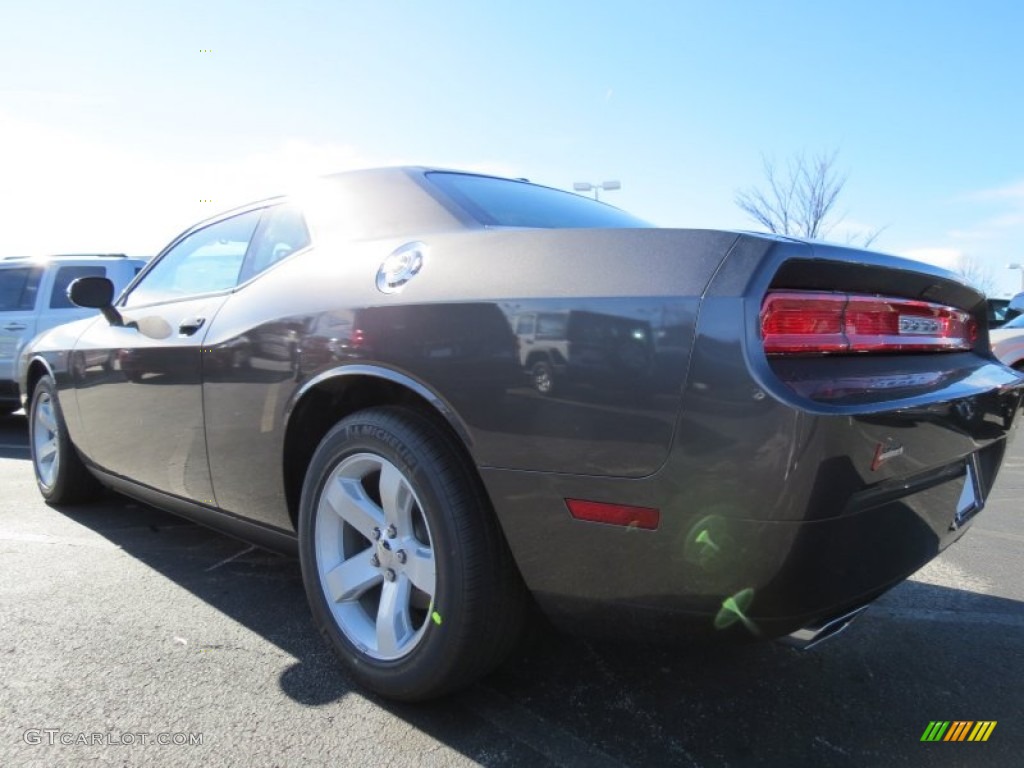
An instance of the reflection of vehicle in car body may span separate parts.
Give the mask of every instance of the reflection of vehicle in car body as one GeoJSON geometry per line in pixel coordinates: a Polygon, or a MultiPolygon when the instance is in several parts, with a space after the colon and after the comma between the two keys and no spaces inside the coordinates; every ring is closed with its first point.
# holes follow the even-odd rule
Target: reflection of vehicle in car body
{"type": "Polygon", "coordinates": [[[255,336],[254,352],[256,356],[272,360],[293,362],[297,359],[300,337],[300,330],[294,323],[288,324],[281,323],[264,327],[255,336]]]}
{"type": "Polygon", "coordinates": [[[389,697],[422,700],[472,682],[507,656],[524,623],[529,595],[560,627],[668,639],[687,629],[821,639],[963,535],[990,492],[1018,414],[1024,379],[991,355],[982,296],[950,272],[860,249],[734,232],[656,229],[598,201],[514,180],[422,169],[386,169],[333,176],[306,195],[260,202],[193,227],[156,258],[115,305],[109,282],[86,277],[71,288],[76,303],[103,311],[103,316],[60,327],[34,341],[22,391],[30,395],[32,463],[41,492],[51,503],[82,501],[97,483],[299,558],[317,628],[358,680],[389,697]],[[512,318],[539,318],[533,337],[582,372],[586,387],[540,398],[505,377],[523,383],[512,318]],[[124,371],[67,367],[68,353],[113,351],[115,359],[138,362],[135,382],[124,371]],[[536,338],[540,317],[565,317],[564,341],[536,338]],[[228,369],[215,363],[221,350],[252,348],[251,365],[228,369]],[[207,269],[215,244],[216,260],[234,259],[232,269],[207,269]],[[634,390],[653,380],[655,396],[638,398],[634,390]]]}
{"type": "Polygon", "coordinates": [[[649,321],[585,310],[569,310],[560,312],[522,312],[512,318],[519,345],[519,360],[535,389],[542,394],[551,394],[566,385],[591,383],[601,387],[643,387],[650,380],[654,355],[652,330],[649,321]]]}
{"type": "MultiPolygon", "coordinates": [[[[114,282],[116,291],[122,289],[144,265],[144,260],[126,258],[122,255],[83,254],[27,258],[11,257],[0,260],[0,414],[15,410],[21,406],[17,385],[19,358],[25,346],[34,336],[58,325],[95,314],[95,310],[75,306],[67,298],[66,289],[73,280],[85,276],[106,276],[114,282]]],[[[88,359],[82,354],[74,362],[78,365],[109,364],[109,355],[88,359]]]]}
{"type": "Polygon", "coordinates": [[[417,364],[429,380],[443,382],[443,387],[461,391],[468,388],[501,392],[520,383],[522,376],[517,365],[515,339],[505,315],[495,303],[465,302],[447,306],[434,305],[361,308],[355,312],[351,333],[344,347],[353,358],[386,359],[403,368],[417,364]]]}

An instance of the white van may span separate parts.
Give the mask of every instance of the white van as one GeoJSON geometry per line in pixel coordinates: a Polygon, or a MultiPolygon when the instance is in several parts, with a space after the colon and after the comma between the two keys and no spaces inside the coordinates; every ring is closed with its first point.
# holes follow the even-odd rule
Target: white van
{"type": "Polygon", "coordinates": [[[0,259],[0,416],[21,408],[17,380],[18,358],[25,345],[38,334],[55,326],[95,314],[97,310],[78,308],[67,299],[66,291],[71,282],[79,277],[103,276],[112,280],[117,291],[123,289],[146,263],[143,259],[128,258],[121,254],[84,254],[38,257],[9,257],[0,259]]]}

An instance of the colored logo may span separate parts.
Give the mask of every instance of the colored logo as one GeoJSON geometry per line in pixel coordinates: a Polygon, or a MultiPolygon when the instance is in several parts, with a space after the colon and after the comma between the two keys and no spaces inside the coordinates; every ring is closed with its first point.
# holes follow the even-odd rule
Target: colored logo
{"type": "Polygon", "coordinates": [[[998,721],[931,721],[928,725],[920,739],[922,742],[949,741],[970,741],[979,742],[988,740],[998,721]]]}

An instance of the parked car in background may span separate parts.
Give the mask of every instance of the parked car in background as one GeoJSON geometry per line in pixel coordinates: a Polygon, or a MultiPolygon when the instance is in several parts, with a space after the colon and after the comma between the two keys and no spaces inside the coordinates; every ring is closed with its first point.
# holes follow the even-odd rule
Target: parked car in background
{"type": "Polygon", "coordinates": [[[987,301],[988,308],[987,313],[989,329],[999,328],[1009,321],[1021,314],[1024,307],[1020,306],[1021,302],[1018,301],[1018,306],[1014,307],[1011,299],[997,299],[989,298],[987,301]]]}
{"type": "Polygon", "coordinates": [[[1020,314],[1024,313],[1024,292],[1021,292],[1012,297],[1009,301],[1008,310],[1015,313],[1020,314]]]}
{"type": "Polygon", "coordinates": [[[11,412],[21,407],[18,386],[18,359],[25,345],[37,334],[61,324],[97,314],[96,310],[76,306],[67,298],[67,288],[76,278],[88,276],[106,277],[111,280],[116,291],[124,288],[146,263],[140,259],[131,259],[119,254],[82,254],[39,257],[6,257],[0,261],[0,414],[11,412]]]}
{"type": "Polygon", "coordinates": [[[1020,314],[997,329],[990,331],[993,353],[1005,364],[1019,370],[1024,371],[1024,314],[1020,314]]]}
{"type": "Polygon", "coordinates": [[[1024,379],[991,355],[982,294],[940,268],[852,248],[749,233],[659,229],[595,200],[517,180],[420,168],[397,168],[339,174],[296,196],[262,201],[200,223],[173,241],[117,300],[109,278],[83,277],[71,286],[72,300],[104,314],[49,331],[32,344],[25,373],[33,467],[40,492],[52,504],[83,502],[102,485],[265,546],[298,554],[307,596],[319,631],[358,680],[387,697],[417,701],[467,685],[497,665],[515,645],[533,600],[559,627],[667,641],[688,630],[813,642],[840,630],[870,602],[964,535],[992,488],[1019,410],[1024,379]],[[548,398],[531,346],[565,368],[562,392],[548,398]],[[79,351],[120,365],[68,365],[79,351]]]}

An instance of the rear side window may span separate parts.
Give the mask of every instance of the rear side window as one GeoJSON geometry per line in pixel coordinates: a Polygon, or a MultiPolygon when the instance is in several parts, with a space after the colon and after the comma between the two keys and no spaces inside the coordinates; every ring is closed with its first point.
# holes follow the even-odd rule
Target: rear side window
{"type": "Polygon", "coordinates": [[[443,172],[427,173],[427,179],[482,224],[490,226],[541,228],[614,228],[651,227],[648,223],[616,208],[576,194],[523,182],[493,177],[443,172]]]}
{"type": "Polygon", "coordinates": [[[292,254],[310,245],[310,235],[302,214],[295,206],[284,204],[266,210],[262,218],[251,243],[239,276],[239,283],[244,282],[292,254]]]}
{"type": "Polygon", "coordinates": [[[70,308],[74,306],[67,296],[67,290],[71,282],[79,278],[95,276],[104,277],[106,273],[104,267],[96,265],[94,266],[63,266],[58,269],[50,296],[49,307],[53,309],[61,309],[70,308]]]}
{"type": "Polygon", "coordinates": [[[0,270],[0,311],[30,311],[34,308],[40,280],[43,270],[39,267],[25,267],[0,270]]]}
{"type": "Polygon", "coordinates": [[[549,340],[564,339],[566,336],[567,316],[563,314],[540,314],[538,318],[537,330],[536,334],[538,339],[545,339],[549,340]]]}

